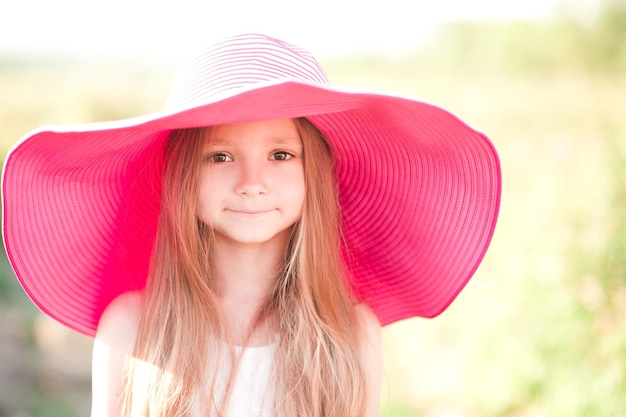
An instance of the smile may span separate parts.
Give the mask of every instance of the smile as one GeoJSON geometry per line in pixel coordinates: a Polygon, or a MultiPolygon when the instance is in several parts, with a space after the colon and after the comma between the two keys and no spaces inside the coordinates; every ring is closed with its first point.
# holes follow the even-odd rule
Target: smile
{"type": "Polygon", "coordinates": [[[256,218],[261,217],[272,212],[274,210],[239,210],[225,209],[226,212],[232,215],[242,218],[256,218]]]}

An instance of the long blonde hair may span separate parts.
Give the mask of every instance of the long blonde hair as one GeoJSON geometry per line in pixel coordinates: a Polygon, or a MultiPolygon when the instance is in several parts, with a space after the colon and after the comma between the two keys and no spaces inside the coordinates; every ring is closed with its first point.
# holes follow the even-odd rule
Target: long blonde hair
{"type": "MultiPolygon", "coordinates": [[[[127,364],[127,379],[123,409],[123,416],[192,416],[199,403],[203,413],[220,417],[224,414],[237,370],[237,358],[228,339],[215,289],[210,260],[212,233],[197,217],[197,200],[193,196],[198,195],[202,149],[208,128],[173,131],[166,142],[161,210],[151,270],[144,296],[145,304],[132,359],[127,364]],[[220,363],[231,363],[229,377],[225,387],[220,387],[215,375],[220,363]]],[[[306,196],[301,219],[294,225],[286,253],[284,267],[276,278],[276,285],[266,305],[258,314],[255,326],[266,319],[279,333],[272,377],[275,417],[330,417],[361,416],[364,412],[366,382],[359,355],[359,324],[355,314],[354,302],[348,290],[340,254],[340,216],[330,148],[318,130],[307,119],[294,119],[303,143],[306,196]]]]}

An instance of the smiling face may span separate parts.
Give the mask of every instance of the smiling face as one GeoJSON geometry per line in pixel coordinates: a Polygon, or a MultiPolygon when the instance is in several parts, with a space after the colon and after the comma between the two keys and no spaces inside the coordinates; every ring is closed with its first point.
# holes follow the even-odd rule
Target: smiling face
{"type": "Polygon", "coordinates": [[[198,206],[198,218],[214,230],[217,243],[224,242],[240,245],[254,245],[263,244],[280,239],[286,243],[291,228],[301,216],[305,197],[305,185],[303,167],[303,148],[301,139],[295,124],[291,119],[285,119],[241,124],[222,125],[210,128],[204,143],[198,206]]]}

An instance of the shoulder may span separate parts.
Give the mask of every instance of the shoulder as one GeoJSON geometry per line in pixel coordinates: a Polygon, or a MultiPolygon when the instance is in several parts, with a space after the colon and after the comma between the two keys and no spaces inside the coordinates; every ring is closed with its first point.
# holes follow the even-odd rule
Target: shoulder
{"type": "Polygon", "coordinates": [[[131,356],[133,351],[143,304],[143,297],[141,293],[126,293],[114,299],[104,311],[99,323],[93,347],[92,370],[92,417],[120,416],[125,388],[125,362],[131,356]]]}
{"type": "Polygon", "coordinates": [[[375,313],[364,303],[360,303],[354,306],[362,337],[367,341],[368,340],[372,343],[379,344],[381,337],[381,325],[375,313]]]}
{"type": "Polygon", "coordinates": [[[355,306],[355,310],[358,322],[359,334],[359,341],[361,354],[363,362],[370,377],[376,377],[382,370],[383,355],[382,348],[382,338],[381,325],[375,313],[365,304],[362,303],[355,306]]]}
{"type": "Polygon", "coordinates": [[[365,416],[372,417],[379,415],[379,406],[380,394],[383,370],[383,361],[381,327],[380,323],[377,317],[367,305],[363,304],[356,304],[355,310],[359,323],[360,335],[360,343],[361,357],[366,380],[366,393],[365,416]]]}
{"type": "Polygon", "coordinates": [[[103,318],[106,316],[114,316],[120,313],[126,315],[131,314],[137,318],[141,312],[144,296],[142,291],[130,291],[122,294],[112,300],[103,313],[103,318]]]}
{"type": "Polygon", "coordinates": [[[355,306],[355,311],[358,323],[360,344],[363,358],[368,364],[376,369],[382,362],[382,342],[381,325],[375,313],[364,303],[360,303],[355,306]]]}
{"type": "Polygon", "coordinates": [[[114,299],[105,310],[100,319],[96,336],[96,340],[104,343],[110,347],[121,351],[128,352],[134,344],[143,306],[143,293],[137,292],[129,292],[121,295],[114,299]]]}

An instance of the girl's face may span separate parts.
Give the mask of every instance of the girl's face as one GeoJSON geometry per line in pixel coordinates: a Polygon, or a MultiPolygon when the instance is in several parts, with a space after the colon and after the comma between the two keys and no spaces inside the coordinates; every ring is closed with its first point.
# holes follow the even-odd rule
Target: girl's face
{"type": "Polygon", "coordinates": [[[305,187],[303,167],[303,148],[301,139],[294,122],[289,119],[238,124],[222,125],[210,129],[204,144],[198,208],[198,217],[214,230],[217,241],[246,245],[262,244],[279,239],[287,240],[291,227],[301,216],[305,195],[305,187]]]}

